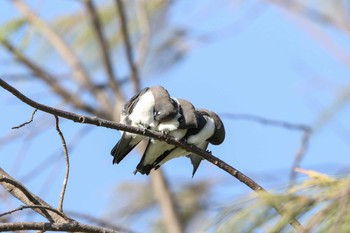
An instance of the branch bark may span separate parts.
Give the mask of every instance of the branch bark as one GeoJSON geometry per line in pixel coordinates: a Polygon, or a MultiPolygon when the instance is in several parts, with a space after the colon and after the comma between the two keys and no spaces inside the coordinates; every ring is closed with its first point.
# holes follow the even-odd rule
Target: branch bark
{"type": "Polygon", "coordinates": [[[7,231],[33,230],[50,231],[74,232],[81,232],[102,233],[119,233],[122,231],[118,231],[100,227],[97,227],[77,222],[65,223],[57,223],[35,222],[15,222],[13,223],[4,223],[0,224],[0,232],[7,231]]]}
{"type": "MultiPolygon", "coordinates": [[[[0,169],[0,184],[10,193],[16,198],[26,205],[30,206],[31,205],[38,205],[46,207],[53,209],[50,205],[29,191],[21,184],[9,175],[1,168],[0,169]]],[[[60,223],[66,223],[70,221],[70,219],[64,215],[62,214],[58,214],[54,212],[43,209],[35,208],[33,208],[33,210],[47,219],[51,222],[60,223]]]]}
{"type": "Polygon", "coordinates": [[[58,210],[62,212],[63,212],[63,203],[66,189],[69,176],[69,158],[68,154],[67,145],[64,137],[59,127],[59,119],[55,114],[55,127],[61,139],[63,149],[63,153],[65,158],[66,167],[65,174],[63,181],[61,192],[60,191],[60,196],[58,206],[58,210]]]}
{"type": "MultiPolygon", "coordinates": [[[[95,117],[84,116],[54,108],[38,103],[32,100],[25,96],[16,89],[4,81],[5,80],[0,79],[0,86],[10,92],[14,95],[19,99],[32,107],[48,113],[68,119],[79,123],[90,124],[118,130],[125,131],[157,139],[158,140],[165,141],[168,143],[184,149],[189,152],[196,154],[228,173],[246,185],[250,188],[255,191],[266,191],[263,187],[247,176],[215,156],[210,153],[195,146],[188,144],[185,142],[177,140],[173,137],[164,134],[160,132],[143,129],[106,120],[95,117]]],[[[300,223],[295,219],[291,219],[290,223],[298,232],[302,231],[302,227],[300,223]]],[[[283,212],[280,207],[274,206],[275,209],[283,216],[283,212]]]]}
{"type": "Polygon", "coordinates": [[[136,93],[139,91],[140,87],[140,81],[137,68],[133,57],[133,50],[131,44],[130,38],[127,25],[127,20],[124,7],[124,4],[122,0],[115,0],[116,2],[117,10],[119,18],[119,24],[121,29],[123,41],[124,43],[126,56],[127,60],[131,73],[131,80],[133,81],[134,91],[136,93]]]}

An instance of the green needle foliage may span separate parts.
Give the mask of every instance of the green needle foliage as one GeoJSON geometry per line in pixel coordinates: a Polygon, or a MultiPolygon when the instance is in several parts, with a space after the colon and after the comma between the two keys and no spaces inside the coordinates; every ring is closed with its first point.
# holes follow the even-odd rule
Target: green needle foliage
{"type": "Polygon", "coordinates": [[[215,228],[214,232],[222,233],[235,232],[240,232],[244,233],[253,232],[294,232],[292,228],[288,225],[289,220],[294,217],[300,221],[306,232],[350,232],[350,177],[345,177],[336,179],[328,176],[311,171],[307,171],[309,178],[289,190],[283,190],[277,194],[261,192],[257,194],[253,193],[250,197],[235,201],[232,205],[221,210],[214,222],[210,223],[210,228],[215,228]],[[274,210],[273,206],[278,206],[285,213],[282,217],[274,210]]]}

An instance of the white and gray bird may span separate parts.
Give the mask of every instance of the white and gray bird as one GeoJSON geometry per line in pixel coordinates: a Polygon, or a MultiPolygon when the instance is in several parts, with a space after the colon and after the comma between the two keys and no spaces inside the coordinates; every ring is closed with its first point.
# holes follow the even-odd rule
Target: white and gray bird
{"type": "MultiPolygon", "coordinates": [[[[195,109],[191,103],[185,100],[181,99],[176,99],[179,105],[179,111],[177,115],[173,118],[168,121],[162,122],[158,125],[157,130],[173,137],[179,140],[185,136],[188,129],[197,128],[197,119],[195,113],[195,109]]],[[[175,147],[175,146],[166,142],[153,139],[149,139],[147,146],[140,162],[137,166],[134,175],[138,172],[142,174],[149,174],[151,170],[155,168],[175,147]]]]}
{"type": "MultiPolygon", "coordinates": [[[[168,121],[178,114],[178,107],[176,102],[169,95],[168,91],[161,86],[153,86],[151,87],[146,87],[130,99],[124,106],[121,113],[121,118],[120,122],[129,125],[143,128],[144,129],[156,129],[159,123],[168,121]]],[[[144,137],[144,136],[126,132],[122,132],[121,138],[110,152],[113,157],[113,163],[119,163],[144,137]]]]}
{"type": "MultiPolygon", "coordinates": [[[[204,109],[199,109],[195,111],[197,122],[197,128],[188,129],[185,136],[182,138],[188,143],[196,146],[206,151],[209,143],[215,145],[219,145],[224,141],[225,137],[225,129],[223,123],[220,118],[217,114],[211,111],[204,109]]],[[[192,178],[197,170],[201,162],[202,158],[201,156],[188,152],[182,148],[174,147],[171,151],[167,151],[167,153],[162,160],[157,163],[152,168],[157,169],[162,165],[171,159],[183,156],[188,156],[190,159],[193,166],[192,178]]]]}

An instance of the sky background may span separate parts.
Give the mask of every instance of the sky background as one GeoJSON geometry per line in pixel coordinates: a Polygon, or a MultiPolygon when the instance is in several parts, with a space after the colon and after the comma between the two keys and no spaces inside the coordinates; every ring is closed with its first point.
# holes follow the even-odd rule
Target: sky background
{"type": "MultiPolygon", "coordinates": [[[[346,93],[349,84],[348,67],[307,32],[321,31],[328,34],[345,53],[349,52],[349,39],[331,26],[320,26],[307,19],[302,19],[280,8],[256,1],[251,1],[239,7],[226,0],[216,1],[205,1],[192,4],[181,1],[172,8],[169,20],[176,26],[190,28],[189,51],[181,61],[172,68],[144,78],[141,86],[163,85],[172,96],[187,99],[197,107],[210,109],[222,116],[226,113],[252,114],[266,118],[313,126],[318,122],[321,114],[332,106],[342,93],[346,93]],[[207,41],[197,41],[196,37],[214,31],[214,39],[207,41]]],[[[63,209],[85,212],[94,216],[102,216],[110,211],[110,207],[123,200],[114,189],[122,182],[146,182],[147,177],[133,172],[140,158],[133,152],[117,166],[112,166],[111,149],[119,138],[119,133],[113,130],[74,123],[61,118],[60,126],[68,144],[73,144],[76,139],[82,137],[79,144],[70,147],[70,177],[63,209]]],[[[21,129],[11,130],[12,126],[17,125],[29,119],[32,109],[22,103],[6,91],[0,89],[0,138],[10,134],[24,134],[43,126],[51,128],[32,140],[25,138],[15,143],[0,142],[0,163],[2,168],[21,181],[31,190],[53,205],[57,204],[64,172],[64,162],[59,138],[54,128],[54,118],[44,113],[37,113],[33,123],[21,129]],[[32,170],[48,157],[53,155],[43,171],[32,170]],[[34,178],[26,179],[29,171],[34,178]]],[[[226,130],[226,140],[222,145],[209,147],[213,154],[252,178],[264,187],[278,190],[287,185],[292,162],[301,142],[302,132],[288,130],[278,127],[263,125],[253,122],[222,117],[226,130]]],[[[334,175],[344,174],[349,169],[349,109],[345,103],[329,121],[324,122],[311,136],[309,147],[300,167],[334,175]]],[[[191,177],[192,167],[188,159],[182,158],[167,163],[163,168],[174,190],[177,183],[190,183],[208,179],[223,185],[217,185],[210,198],[214,200],[232,200],[232,196],[241,196],[251,191],[247,187],[210,163],[203,161],[194,178],[191,177]]],[[[27,1],[34,5],[39,2],[42,16],[48,18],[76,9],[77,5],[68,1],[50,1],[50,6],[44,1],[27,1]]],[[[26,82],[10,82],[17,88],[35,100],[48,105],[56,105],[55,99],[32,95],[37,92],[26,82]]],[[[0,23],[8,20],[18,14],[7,1],[0,1],[0,23]]],[[[3,78],[9,73],[17,73],[9,66],[0,71],[3,78]]],[[[0,48],[0,56],[5,63],[8,55],[0,48]]],[[[0,205],[1,212],[10,207],[0,205]]],[[[19,203],[14,202],[11,207],[16,207],[19,203]]]]}

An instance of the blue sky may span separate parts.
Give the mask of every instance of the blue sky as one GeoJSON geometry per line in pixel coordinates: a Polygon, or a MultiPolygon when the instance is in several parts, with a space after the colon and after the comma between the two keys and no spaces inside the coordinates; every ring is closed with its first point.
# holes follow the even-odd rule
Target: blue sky
{"type": "MultiPolygon", "coordinates": [[[[322,111],[331,106],[336,97],[348,84],[348,67],[344,66],[300,26],[304,21],[277,8],[261,4],[262,12],[237,32],[227,33],[221,38],[208,42],[196,42],[194,47],[179,64],[170,70],[144,80],[143,86],[159,84],[165,86],[173,96],[188,99],[197,107],[210,109],[218,113],[245,113],[288,122],[314,125],[322,111]]],[[[104,214],[109,207],[113,191],[118,183],[123,182],[146,181],[147,177],[131,174],[139,160],[135,152],[117,166],[112,166],[110,150],[119,137],[119,133],[109,129],[93,127],[75,148],[70,151],[71,172],[65,204],[67,210],[85,211],[90,214],[97,216],[104,214]]],[[[213,154],[254,179],[264,186],[277,189],[287,184],[289,172],[296,152],[300,145],[301,133],[280,128],[261,125],[253,122],[223,118],[227,134],[225,142],[219,146],[209,146],[213,154]]],[[[313,134],[306,156],[301,164],[304,169],[312,169],[330,174],[337,174],[348,165],[349,146],[348,127],[349,111],[346,104],[330,121],[326,123],[313,134]]],[[[22,177],[28,171],[54,152],[60,151],[60,140],[54,129],[54,117],[39,112],[32,124],[16,131],[20,133],[28,130],[33,131],[42,124],[52,125],[51,129],[31,142],[15,143],[8,145],[0,145],[1,166],[17,178],[22,177]]],[[[191,175],[191,165],[188,159],[180,158],[167,164],[163,167],[172,185],[178,181],[191,183],[203,179],[230,181],[216,191],[218,197],[228,197],[233,194],[241,195],[250,191],[244,185],[234,180],[227,174],[207,162],[203,162],[192,180],[191,175]]],[[[231,7],[219,7],[216,14],[202,8],[198,3],[185,14],[184,10],[189,5],[183,2],[172,10],[172,22],[177,25],[186,25],[193,29],[195,35],[216,28],[224,28],[240,19],[241,11],[231,7]],[[204,12],[213,18],[201,18],[200,12],[204,12]]],[[[56,205],[64,171],[64,159],[52,161],[56,170],[49,169],[42,175],[24,184],[35,193],[42,194],[49,203],[56,205]]],[[[32,110],[4,91],[0,91],[0,100],[2,124],[0,124],[1,137],[9,133],[11,127],[21,123],[29,118],[32,110]]],[[[61,119],[61,129],[69,143],[81,129],[92,127],[81,125],[61,119]]],[[[327,28],[326,32],[347,50],[348,39],[335,29],[327,28]]],[[[7,20],[15,11],[3,1],[0,4],[0,22],[7,20]]],[[[28,94],[32,92],[25,83],[14,83],[17,88],[28,94]]],[[[60,1],[53,1],[57,6],[55,14],[65,11],[60,1]]],[[[54,100],[39,99],[42,103],[51,104],[54,100]]],[[[1,74],[11,73],[11,69],[7,68],[1,74]]],[[[253,2],[243,5],[242,10],[250,6],[253,2]]],[[[4,53],[0,49],[0,57],[4,53]]]]}

